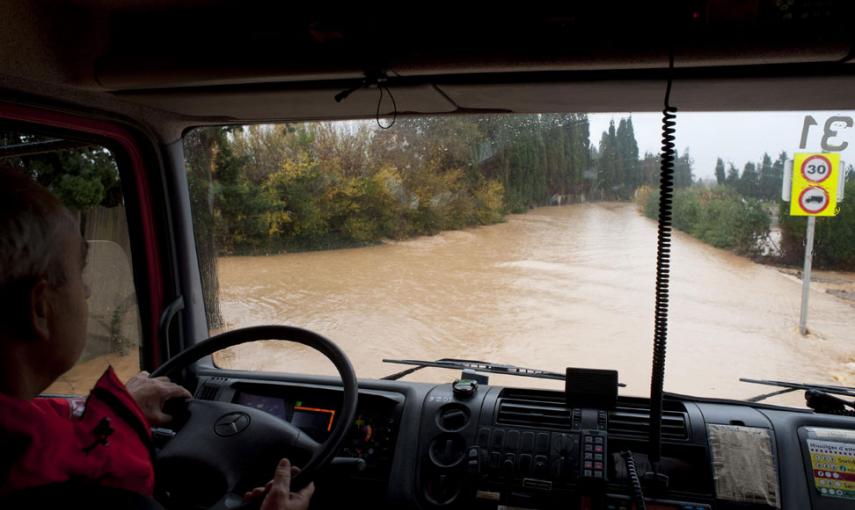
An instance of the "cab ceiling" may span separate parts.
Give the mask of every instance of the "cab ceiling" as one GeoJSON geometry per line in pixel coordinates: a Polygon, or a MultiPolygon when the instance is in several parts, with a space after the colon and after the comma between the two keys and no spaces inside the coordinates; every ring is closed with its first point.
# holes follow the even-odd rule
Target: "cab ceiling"
{"type": "MultiPolygon", "coordinates": [[[[577,111],[645,111],[661,109],[669,50],[675,55],[673,102],[685,110],[833,109],[855,107],[855,66],[851,65],[853,6],[851,1],[706,0],[671,2],[589,2],[550,12],[499,11],[451,14],[436,7],[402,13],[378,8],[376,12],[296,13],[277,2],[126,0],[75,0],[51,2],[6,1],[0,4],[0,86],[9,98],[26,94],[90,106],[177,127],[210,122],[362,118],[375,116],[380,98],[377,81],[388,89],[400,114],[577,111]],[[347,90],[353,91],[339,103],[335,95],[347,90]]],[[[394,109],[388,94],[379,106],[382,114],[394,109]]]]}

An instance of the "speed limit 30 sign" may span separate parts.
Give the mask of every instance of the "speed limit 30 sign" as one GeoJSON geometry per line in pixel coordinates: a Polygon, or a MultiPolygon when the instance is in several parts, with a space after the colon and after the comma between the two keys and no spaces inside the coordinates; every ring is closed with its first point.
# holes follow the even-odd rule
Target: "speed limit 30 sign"
{"type": "Polygon", "coordinates": [[[834,216],[837,210],[836,206],[840,167],[840,153],[832,153],[812,154],[808,153],[798,153],[794,155],[790,204],[790,214],[796,216],[834,216]]]}

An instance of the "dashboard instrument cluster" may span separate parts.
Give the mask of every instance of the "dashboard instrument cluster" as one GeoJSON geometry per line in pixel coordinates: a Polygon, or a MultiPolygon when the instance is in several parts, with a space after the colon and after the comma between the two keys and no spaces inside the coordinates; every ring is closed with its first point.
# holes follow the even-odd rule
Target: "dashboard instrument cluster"
{"type": "MultiPolygon", "coordinates": [[[[339,416],[340,392],[323,388],[299,388],[283,386],[243,384],[235,386],[232,402],[261,410],[292,424],[317,441],[322,442],[326,440],[339,416]]],[[[366,464],[365,474],[369,476],[389,472],[397,430],[397,416],[401,402],[392,396],[380,394],[361,394],[356,416],[340,452],[337,456],[362,459],[366,464]]]]}

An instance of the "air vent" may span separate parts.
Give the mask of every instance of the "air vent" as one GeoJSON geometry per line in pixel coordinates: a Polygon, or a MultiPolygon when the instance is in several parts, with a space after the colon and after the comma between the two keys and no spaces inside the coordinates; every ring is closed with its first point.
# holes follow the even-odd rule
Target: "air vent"
{"type": "MultiPolygon", "coordinates": [[[[503,391],[499,399],[497,419],[498,424],[569,430],[572,426],[572,409],[565,406],[563,393],[528,390],[508,389],[503,391]]],[[[650,418],[649,405],[646,399],[622,398],[616,409],[609,412],[608,425],[608,432],[616,436],[647,439],[649,435],[650,418]]],[[[684,441],[689,438],[687,413],[680,402],[666,401],[663,416],[662,439],[673,441],[684,441]]]]}
{"type": "Polygon", "coordinates": [[[196,398],[203,400],[215,400],[216,397],[219,390],[219,386],[215,384],[207,383],[203,383],[197,393],[196,398]]]}
{"type": "MultiPolygon", "coordinates": [[[[646,405],[621,404],[617,408],[609,413],[608,430],[610,435],[644,438],[648,438],[650,429],[650,411],[646,405]]],[[[688,439],[687,418],[685,412],[673,410],[664,410],[662,424],[662,438],[668,440],[677,440],[682,441],[688,439]]]]}
{"type": "Polygon", "coordinates": [[[564,405],[563,398],[548,394],[515,392],[504,398],[500,398],[498,408],[497,423],[509,425],[556,429],[561,430],[570,430],[572,426],[572,410],[564,405]]]}

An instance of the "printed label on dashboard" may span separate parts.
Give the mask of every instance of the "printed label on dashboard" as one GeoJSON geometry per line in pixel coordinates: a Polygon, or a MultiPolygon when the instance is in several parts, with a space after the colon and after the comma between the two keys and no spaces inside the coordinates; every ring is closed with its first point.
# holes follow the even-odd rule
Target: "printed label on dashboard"
{"type": "Polygon", "coordinates": [[[855,443],[813,439],[807,439],[815,485],[818,492],[824,496],[855,500],[855,443]]]}

